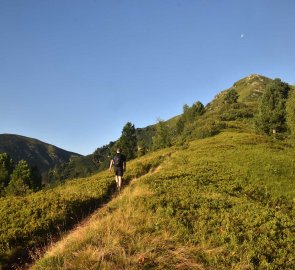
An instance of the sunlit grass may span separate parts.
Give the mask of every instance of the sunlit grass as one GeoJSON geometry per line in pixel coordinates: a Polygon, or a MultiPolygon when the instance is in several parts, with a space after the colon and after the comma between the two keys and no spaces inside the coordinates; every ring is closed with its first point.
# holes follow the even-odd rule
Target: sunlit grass
{"type": "Polygon", "coordinates": [[[294,199],[295,195],[294,166],[295,155],[294,150],[287,142],[274,141],[270,138],[250,133],[238,132],[234,131],[224,132],[214,137],[194,141],[183,147],[176,147],[144,157],[138,163],[130,164],[130,168],[138,177],[122,194],[93,215],[87,223],[51,248],[44,258],[38,261],[33,269],[294,269],[295,222],[294,217],[294,199]],[[153,158],[161,160],[161,166],[142,177],[136,171],[143,171],[153,158]],[[161,158],[165,154],[165,159],[161,158]]]}
{"type": "MultiPolygon", "coordinates": [[[[91,177],[71,180],[62,185],[56,187],[52,189],[45,190],[22,197],[12,197],[0,198],[0,266],[6,262],[17,262],[17,257],[22,257],[28,250],[37,246],[44,246],[51,239],[62,235],[64,231],[70,228],[92,212],[95,209],[110,199],[115,190],[115,183],[113,173],[103,172],[91,177]]],[[[167,152],[163,151],[155,155],[150,155],[144,158],[128,163],[128,170],[125,176],[125,185],[132,179],[138,177],[156,169],[162,161],[167,152]]]]}

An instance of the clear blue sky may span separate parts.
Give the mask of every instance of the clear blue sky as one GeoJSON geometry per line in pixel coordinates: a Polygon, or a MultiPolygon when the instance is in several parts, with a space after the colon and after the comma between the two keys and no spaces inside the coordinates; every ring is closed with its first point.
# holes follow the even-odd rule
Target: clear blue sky
{"type": "Polygon", "coordinates": [[[243,77],[256,73],[273,78],[278,77],[291,84],[295,84],[295,0],[143,0],[25,0],[0,0],[0,133],[12,133],[32,137],[81,154],[90,154],[98,147],[120,137],[123,126],[129,121],[137,127],[143,127],[155,123],[158,118],[167,119],[181,113],[184,104],[191,104],[198,100],[206,104],[212,100],[215,95],[243,77]]]}

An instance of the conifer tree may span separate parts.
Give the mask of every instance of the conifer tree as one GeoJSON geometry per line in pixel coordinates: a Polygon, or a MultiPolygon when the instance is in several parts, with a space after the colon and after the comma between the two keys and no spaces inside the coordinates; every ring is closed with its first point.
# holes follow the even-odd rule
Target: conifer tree
{"type": "Polygon", "coordinates": [[[10,180],[10,176],[14,168],[14,164],[13,161],[7,153],[1,153],[0,156],[0,189],[6,187],[8,184],[10,180]]]}
{"type": "Polygon", "coordinates": [[[144,140],[140,140],[138,143],[138,156],[142,156],[146,154],[147,150],[147,146],[144,140]]]}
{"type": "Polygon", "coordinates": [[[163,120],[159,120],[159,121],[156,127],[156,134],[153,138],[153,149],[155,150],[171,146],[171,139],[169,129],[167,125],[163,120]]]}
{"type": "Polygon", "coordinates": [[[186,104],[184,105],[183,110],[183,117],[185,122],[191,122],[198,116],[202,115],[205,111],[204,105],[199,101],[197,101],[190,107],[186,104]]]}
{"type": "Polygon", "coordinates": [[[289,130],[290,128],[291,135],[293,138],[294,140],[295,136],[295,94],[294,89],[293,91],[289,96],[286,106],[287,118],[287,123],[289,130]]]}
{"type": "Polygon", "coordinates": [[[203,115],[205,111],[205,108],[203,104],[199,101],[196,101],[191,107],[186,104],[183,107],[183,113],[176,123],[176,134],[181,134],[188,123],[192,123],[197,117],[203,115]]]}
{"type": "Polygon", "coordinates": [[[32,185],[29,187],[35,191],[38,190],[42,187],[42,177],[40,172],[37,166],[32,166],[34,167],[31,167],[30,171],[31,175],[31,179],[30,184],[32,185]]]}
{"type": "Polygon", "coordinates": [[[131,122],[127,122],[125,126],[123,127],[122,134],[119,140],[119,144],[118,145],[122,148],[122,152],[126,155],[127,161],[136,157],[137,149],[137,139],[135,126],[131,122]]]}
{"type": "Polygon", "coordinates": [[[29,190],[32,185],[31,171],[26,161],[25,160],[21,160],[17,165],[14,170],[12,174],[11,179],[7,188],[7,193],[13,195],[25,195],[29,190]]]}
{"type": "Polygon", "coordinates": [[[238,94],[236,90],[234,89],[232,89],[228,91],[225,96],[224,101],[225,104],[233,104],[238,102],[239,95],[238,94]]]}
{"type": "Polygon", "coordinates": [[[261,102],[259,109],[259,114],[256,120],[256,126],[258,130],[264,133],[269,134],[278,132],[282,132],[286,130],[286,102],[288,95],[289,89],[289,85],[283,82],[279,79],[275,79],[275,80],[271,82],[266,86],[266,90],[263,94],[261,102]]]}

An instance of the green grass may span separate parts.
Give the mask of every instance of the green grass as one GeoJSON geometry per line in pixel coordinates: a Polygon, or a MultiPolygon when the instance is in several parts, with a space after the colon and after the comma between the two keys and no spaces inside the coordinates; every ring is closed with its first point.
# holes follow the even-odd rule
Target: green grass
{"type": "MultiPolygon", "coordinates": [[[[107,201],[115,190],[115,185],[114,176],[108,172],[103,172],[88,178],[82,178],[68,181],[64,184],[51,189],[45,190],[22,197],[10,196],[11,197],[0,198],[0,267],[12,263],[16,263],[18,258],[27,257],[27,250],[42,246],[74,225],[82,218],[88,215],[95,209],[107,201]]],[[[138,177],[156,168],[161,162],[163,158],[162,156],[146,159],[144,163],[139,159],[135,162],[130,162],[128,172],[124,177],[127,182],[134,177],[138,177]]]]}
{"type": "MultiPolygon", "coordinates": [[[[93,216],[86,224],[69,235],[50,250],[41,260],[37,261],[33,269],[294,269],[295,265],[294,247],[295,243],[295,209],[294,204],[295,192],[294,169],[295,152],[293,147],[285,142],[274,141],[270,138],[249,133],[239,132],[233,130],[220,133],[214,137],[193,141],[187,146],[171,148],[158,169],[137,179],[122,194],[93,216]]],[[[142,158],[140,163],[134,163],[129,168],[134,171],[141,170],[154,158],[158,159],[165,153],[160,151],[142,158]]]]}
{"type": "Polygon", "coordinates": [[[255,75],[255,74],[247,77],[238,81],[234,84],[234,88],[236,89],[240,96],[238,101],[246,102],[250,102],[257,99],[257,97],[262,94],[261,93],[264,89],[267,83],[271,81],[269,78],[259,75],[255,75]]]}
{"type": "MultiPolygon", "coordinates": [[[[48,244],[51,237],[64,235],[64,231],[70,228],[111,198],[114,190],[113,176],[105,172],[86,178],[69,181],[60,186],[23,197],[9,197],[0,199],[0,263],[13,262],[17,257],[27,255],[26,249],[36,249],[33,258],[37,260],[32,269],[180,269],[295,269],[295,164],[294,145],[282,136],[281,140],[255,134],[253,130],[253,120],[261,92],[269,79],[255,76],[251,76],[237,82],[233,87],[240,95],[240,100],[246,104],[225,105],[222,100],[226,91],[219,94],[207,108],[207,112],[186,125],[182,136],[174,137],[174,147],[151,153],[128,163],[125,183],[131,182],[120,195],[114,198],[61,240],[48,248],[48,252],[43,256],[42,248],[38,255],[38,247],[48,244]]],[[[178,116],[167,121],[171,129],[176,126],[178,116]]],[[[149,135],[154,133],[151,127],[149,135]]]]}
{"type": "Polygon", "coordinates": [[[75,180],[69,182],[63,186],[60,186],[50,190],[45,190],[23,197],[8,197],[0,199],[0,253],[2,261],[13,261],[18,257],[22,255],[26,248],[46,243],[50,234],[55,235],[68,228],[106,199],[110,194],[112,187],[112,183],[109,176],[105,175],[104,176],[75,180]]]}

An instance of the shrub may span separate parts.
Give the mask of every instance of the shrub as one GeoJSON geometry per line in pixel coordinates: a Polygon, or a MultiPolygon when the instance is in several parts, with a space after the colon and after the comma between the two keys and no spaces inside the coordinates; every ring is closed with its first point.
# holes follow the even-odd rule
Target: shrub
{"type": "Polygon", "coordinates": [[[253,111],[252,109],[245,104],[241,103],[234,103],[236,104],[229,105],[225,105],[221,108],[220,113],[220,117],[219,115],[220,120],[225,121],[231,121],[239,119],[247,118],[251,118],[254,116],[253,111]]]}
{"type": "MultiPolygon", "coordinates": [[[[115,189],[115,183],[113,175],[103,172],[91,177],[69,180],[64,184],[51,189],[44,190],[24,196],[11,196],[4,198],[0,198],[0,269],[3,262],[16,262],[18,257],[24,256],[28,250],[34,247],[46,244],[49,238],[60,234],[65,230],[71,227],[83,217],[87,215],[108,199],[115,189]]],[[[151,156],[147,156],[134,162],[128,162],[127,172],[124,176],[125,183],[135,177],[143,175],[154,169],[161,164],[166,155],[161,152],[151,156]]]]}
{"type": "Polygon", "coordinates": [[[193,137],[200,139],[203,138],[210,137],[216,135],[222,131],[222,129],[226,128],[226,124],[223,122],[216,120],[208,120],[206,121],[196,121],[195,125],[196,127],[195,131],[193,133],[193,137]]]}

